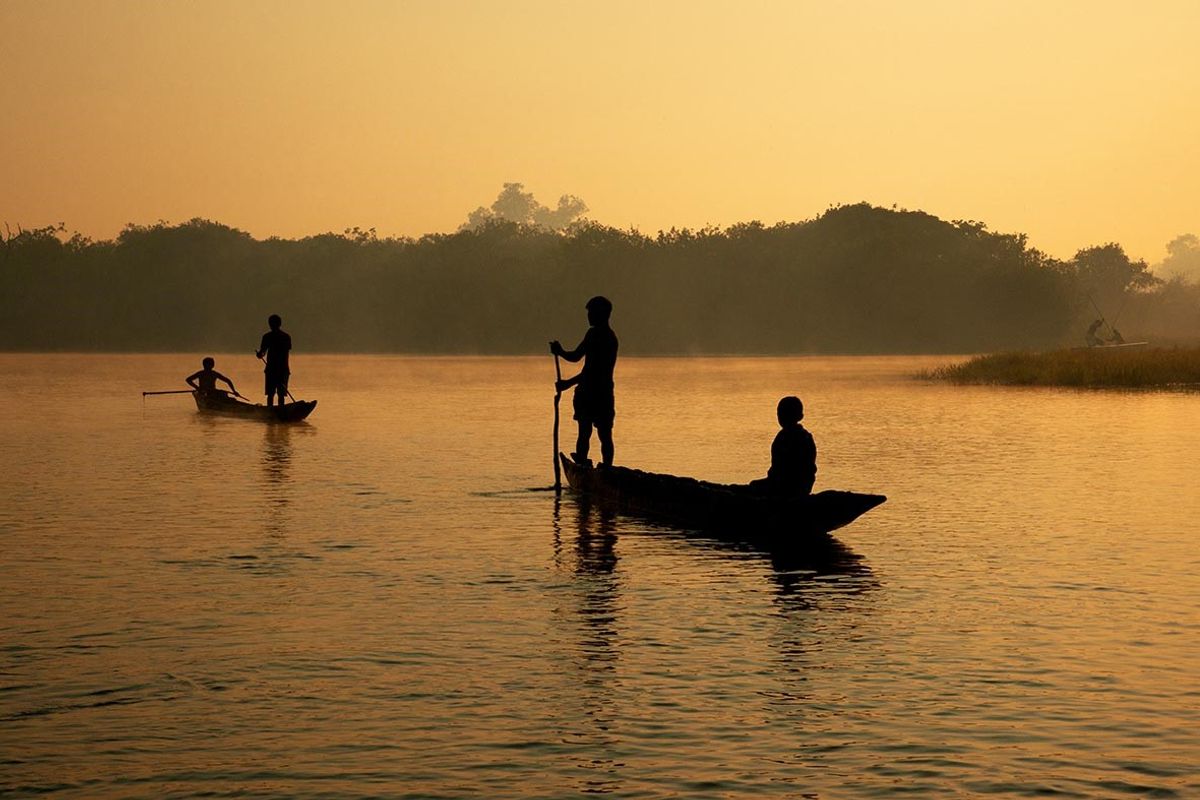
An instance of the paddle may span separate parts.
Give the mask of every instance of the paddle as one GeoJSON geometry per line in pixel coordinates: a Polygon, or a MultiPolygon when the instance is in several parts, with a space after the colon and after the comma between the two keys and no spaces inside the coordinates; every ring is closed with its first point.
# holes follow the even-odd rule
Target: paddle
{"type": "MultiPolygon", "coordinates": [[[[143,398],[147,396],[154,395],[183,394],[184,393],[191,394],[198,390],[188,389],[190,390],[177,390],[155,391],[146,391],[142,392],[143,398]]],[[[235,390],[230,393],[239,398],[248,402],[253,402],[243,396],[235,390]]]]}
{"type": "Polygon", "coordinates": [[[1110,324],[1101,311],[1095,301],[1090,292],[1088,292],[1087,295],[1092,306],[1099,316],[1102,323],[1109,328],[1111,332],[1113,329],[1112,324],[1110,324]]]}
{"type": "MultiPolygon", "coordinates": [[[[291,394],[289,389],[285,386],[285,392],[287,396],[293,403],[297,402],[291,394]]],[[[258,355],[259,360],[266,364],[266,360],[262,355],[258,355]]]]}
{"type": "Polygon", "coordinates": [[[554,356],[556,373],[556,391],[554,401],[553,453],[553,457],[555,480],[554,489],[557,494],[561,493],[561,468],[559,460],[559,406],[562,392],[558,387],[558,383],[561,379],[561,370],[559,358],[556,352],[554,356]]]}
{"type": "Polygon", "coordinates": [[[558,355],[555,353],[556,385],[556,391],[554,401],[553,451],[553,459],[555,478],[554,486],[548,487],[530,487],[525,490],[531,492],[554,491],[556,495],[556,502],[562,491],[560,462],[558,457],[559,449],[559,404],[562,394],[557,385],[561,378],[561,368],[558,355]]]}

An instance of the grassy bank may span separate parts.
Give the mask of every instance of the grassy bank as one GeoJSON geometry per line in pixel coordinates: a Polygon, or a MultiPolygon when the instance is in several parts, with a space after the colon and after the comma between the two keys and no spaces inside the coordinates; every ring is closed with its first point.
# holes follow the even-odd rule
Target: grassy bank
{"type": "Polygon", "coordinates": [[[1200,347],[1186,348],[1071,349],[1046,352],[1009,352],[977,356],[960,364],[946,366],[922,373],[920,377],[960,384],[983,384],[1033,386],[1059,386],[1089,388],[1200,388],[1200,347]]]}

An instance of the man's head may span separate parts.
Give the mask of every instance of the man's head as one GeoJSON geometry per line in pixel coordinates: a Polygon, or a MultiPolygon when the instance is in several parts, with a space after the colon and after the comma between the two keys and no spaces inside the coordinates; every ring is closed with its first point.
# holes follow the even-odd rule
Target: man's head
{"type": "Polygon", "coordinates": [[[795,424],[802,420],[804,415],[802,402],[797,396],[786,396],[780,400],[777,406],[777,417],[781,427],[795,424]]]}
{"type": "Polygon", "coordinates": [[[268,324],[271,330],[278,330],[281,326],[282,321],[280,316],[276,314],[271,314],[268,319],[268,324]]]}
{"type": "Polygon", "coordinates": [[[605,296],[594,296],[587,302],[586,307],[588,316],[589,324],[594,325],[607,323],[611,315],[612,309],[612,303],[605,296]]]}
{"type": "Polygon", "coordinates": [[[202,359],[202,365],[204,369],[209,370],[213,369],[215,366],[215,360],[211,357],[206,357],[202,359]]]}

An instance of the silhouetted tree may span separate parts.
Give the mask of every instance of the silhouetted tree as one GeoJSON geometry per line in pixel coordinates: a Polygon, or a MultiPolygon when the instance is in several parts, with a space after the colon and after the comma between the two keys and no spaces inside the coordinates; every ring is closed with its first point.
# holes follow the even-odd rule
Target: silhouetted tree
{"type": "Polygon", "coordinates": [[[1167,244],[1168,255],[1161,263],[1156,266],[1156,272],[1160,273],[1164,278],[1179,278],[1190,281],[1200,281],[1200,238],[1193,234],[1184,234],[1177,237],[1167,244]]]}
{"type": "Polygon", "coordinates": [[[571,195],[560,196],[556,209],[551,209],[538,202],[532,193],[525,191],[522,183],[505,183],[499,195],[490,208],[480,207],[469,214],[466,222],[459,230],[475,230],[493,222],[512,222],[521,225],[534,226],[553,231],[559,231],[565,229],[588,211],[587,205],[579,198],[571,195]]]}
{"type": "Polygon", "coordinates": [[[112,241],[90,241],[56,226],[6,235],[0,269],[0,349],[245,350],[257,343],[266,314],[281,313],[300,351],[541,353],[549,333],[574,328],[587,298],[600,293],[612,298],[624,353],[960,352],[1076,344],[1087,321],[1089,291],[1114,316],[1125,303],[1126,335],[1141,329],[1165,334],[1163,323],[1200,335],[1195,288],[1181,280],[1163,284],[1114,244],[1084,250],[1065,263],[1029,247],[1024,235],[994,233],[977,221],[948,222],[924,213],[855,205],[833,207],[813,220],[772,225],[749,221],[729,228],[673,229],[649,235],[577,219],[559,231],[540,223],[520,184],[509,184],[497,209],[523,217],[512,221],[490,210],[478,224],[455,233],[380,239],[373,229],[354,228],[293,240],[256,240],[245,232],[208,220],[128,226],[112,241]]]}

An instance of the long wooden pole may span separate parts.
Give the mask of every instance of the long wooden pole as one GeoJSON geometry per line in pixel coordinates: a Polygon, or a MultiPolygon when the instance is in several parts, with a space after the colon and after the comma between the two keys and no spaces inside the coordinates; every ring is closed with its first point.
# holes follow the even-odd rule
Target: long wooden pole
{"type": "Polygon", "coordinates": [[[555,494],[561,493],[561,467],[559,459],[559,422],[560,418],[559,405],[562,392],[558,389],[558,383],[561,379],[561,369],[558,355],[555,353],[556,389],[554,401],[553,453],[553,459],[555,479],[555,494]]]}
{"type": "Polygon", "coordinates": [[[1101,321],[1108,327],[1112,330],[1112,325],[1105,318],[1103,314],[1096,303],[1090,292],[1088,294],[1089,300],[1091,304],[1096,311],[1099,316],[1101,321]]]}
{"type": "Polygon", "coordinates": [[[157,391],[143,391],[143,397],[150,395],[156,395],[179,394],[185,393],[192,394],[195,390],[190,389],[188,390],[179,390],[157,391]]]}
{"type": "MultiPolygon", "coordinates": [[[[296,402],[294,397],[291,395],[290,391],[285,384],[285,392],[287,396],[292,403],[296,402]]],[[[263,362],[267,366],[267,362],[265,358],[261,356],[258,356],[259,360],[263,362]]]]}

